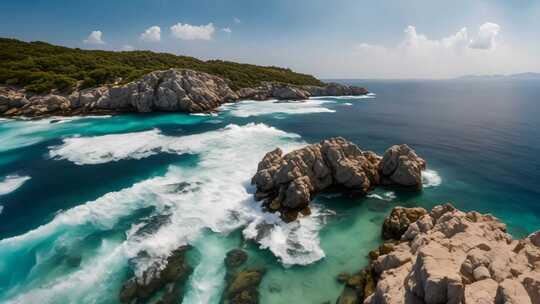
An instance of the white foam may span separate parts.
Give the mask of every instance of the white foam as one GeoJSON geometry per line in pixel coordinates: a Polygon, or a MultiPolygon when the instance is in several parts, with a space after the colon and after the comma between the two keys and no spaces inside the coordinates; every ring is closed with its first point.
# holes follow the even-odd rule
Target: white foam
{"type": "Polygon", "coordinates": [[[262,101],[254,101],[248,100],[239,102],[235,104],[231,104],[223,105],[219,110],[224,111],[230,115],[237,117],[247,117],[274,114],[288,114],[292,115],[297,114],[320,113],[332,113],[336,111],[325,107],[324,104],[333,103],[332,101],[324,100],[313,100],[300,101],[288,101],[286,102],[274,100],[262,101]]]}
{"type": "Polygon", "coordinates": [[[171,153],[188,153],[194,148],[187,145],[189,140],[184,141],[179,141],[175,138],[162,135],[159,130],[155,129],[150,131],[131,133],[86,137],[73,137],[64,139],[62,145],[51,147],[49,152],[49,156],[54,159],[66,159],[79,165],[94,164],[98,164],[126,159],[142,159],[162,152],[171,153]]]}
{"type": "Polygon", "coordinates": [[[386,192],[381,195],[376,193],[374,193],[367,195],[368,198],[372,198],[387,201],[391,201],[395,199],[396,197],[396,196],[395,192],[391,191],[387,192],[386,192]]]}
{"type": "MultiPolygon", "coordinates": [[[[136,234],[136,225],[126,235],[126,240],[114,246],[93,261],[97,268],[95,272],[84,266],[78,271],[47,283],[45,287],[28,291],[19,298],[21,303],[31,299],[60,299],[61,295],[69,297],[72,282],[76,283],[78,296],[84,297],[85,292],[97,294],[93,289],[96,282],[106,282],[109,276],[129,260],[135,261],[135,272],[138,276],[153,263],[163,261],[169,253],[180,245],[196,243],[204,230],[208,229],[219,234],[225,234],[246,225],[245,233],[248,237],[261,230],[261,225],[268,224],[272,226],[271,232],[256,239],[263,248],[267,248],[286,265],[309,264],[325,256],[319,245],[318,231],[324,224],[329,212],[317,207],[313,208],[313,215],[288,224],[283,223],[276,215],[261,212],[259,203],[253,201],[253,188],[248,183],[256,168],[258,162],[266,152],[278,146],[287,151],[300,146],[299,137],[262,124],[249,124],[243,126],[231,125],[219,130],[176,138],[165,137],[156,131],[141,132],[144,138],[149,135],[154,147],[161,150],[182,151],[184,147],[190,147],[190,152],[199,154],[197,166],[178,167],[172,165],[164,176],[152,178],[117,192],[111,192],[95,200],[59,213],[52,221],[24,234],[0,241],[0,256],[15,254],[28,248],[45,239],[49,241],[84,227],[88,229],[106,230],[114,227],[118,220],[144,207],[153,206],[158,214],[166,212],[171,214],[169,222],[164,224],[153,234],[136,234]],[[137,256],[142,250],[148,254],[148,258],[141,259],[137,256]],[[180,188],[179,183],[189,183],[180,188]]],[[[98,140],[91,139],[90,143],[76,145],[87,153],[86,145],[94,145],[88,158],[75,149],[69,149],[70,153],[85,156],[74,158],[81,162],[94,161],[96,155],[107,155],[111,150],[109,145],[100,145],[98,140]]],[[[207,283],[213,286],[209,292],[208,286],[198,284],[204,279],[191,281],[199,291],[207,290],[208,296],[219,291],[215,286],[223,283],[222,277],[217,275],[207,283]]],[[[124,143],[139,146],[140,134],[132,133],[124,143]]],[[[204,264],[215,273],[220,273],[218,268],[223,266],[221,257],[218,265],[204,264]]],[[[134,151],[146,154],[145,148],[134,151]]],[[[88,302],[101,302],[94,299],[88,302]]],[[[63,242],[71,238],[64,237],[63,242]]]]}
{"type": "Polygon", "coordinates": [[[278,214],[271,214],[260,211],[246,228],[243,232],[245,238],[254,240],[259,243],[261,249],[269,249],[285,266],[300,265],[308,265],[321,259],[325,256],[324,252],[320,246],[320,242],[318,232],[326,223],[328,217],[334,214],[332,210],[323,209],[321,206],[313,205],[311,210],[312,212],[310,216],[301,217],[297,220],[289,223],[285,223],[280,219],[278,214]]]}
{"type": "Polygon", "coordinates": [[[427,169],[422,172],[422,179],[423,187],[426,188],[439,186],[442,183],[442,179],[436,170],[427,169]]]}
{"type": "Polygon", "coordinates": [[[2,214],[4,207],[5,206],[0,205],[0,216],[2,214]]]}
{"type": "Polygon", "coordinates": [[[21,176],[14,174],[16,175],[9,175],[5,177],[1,182],[0,180],[0,195],[5,195],[14,191],[21,187],[24,183],[30,179],[32,178],[28,176],[21,176]]]}

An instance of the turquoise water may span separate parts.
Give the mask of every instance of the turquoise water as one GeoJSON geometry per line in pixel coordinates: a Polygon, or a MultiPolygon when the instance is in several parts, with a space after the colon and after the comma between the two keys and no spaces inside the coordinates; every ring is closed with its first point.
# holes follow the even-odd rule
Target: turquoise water
{"type": "Polygon", "coordinates": [[[260,289],[263,303],[315,303],[334,302],[341,290],[334,277],[340,272],[358,270],[367,263],[366,254],[379,243],[380,224],[385,216],[394,205],[431,207],[437,203],[450,201],[460,208],[492,213],[504,220],[513,236],[520,237],[540,228],[540,206],[538,184],[540,180],[540,143],[537,98],[540,93],[540,82],[526,82],[372,81],[359,83],[377,94],[366,98],[316,98],[304,103],[248,102],[225,106],[215,115],[156,114],[101,117],[52,118],[35,121],[1,120],[0,128],[0,303],[116,303],[122,281],[133,271],[137,274],[181,244],[192,243],[195,269],[187,284],[184,303],[217,303],[224,286],[224,255],[232,248],[242,247],[250,253],[250,263],[268,268],[260,289]],[[290,150],[332,136],[344,136],[363,148],[382,153],[386,147],[396,143],[408,143],[429,162],[422,193],[379,189],[364,199],[326,195],[316,198],[313,216],[285,225],[275,217],[261,212],[252,198],[253,189],[248,183],[264,153],[278,146],[290,150]],[[136,229],[153,222],[156,228],[151,234],[138,234],[136,229]],[[149,252],[150,259],[136,258],[140,251],[149,252]]]}

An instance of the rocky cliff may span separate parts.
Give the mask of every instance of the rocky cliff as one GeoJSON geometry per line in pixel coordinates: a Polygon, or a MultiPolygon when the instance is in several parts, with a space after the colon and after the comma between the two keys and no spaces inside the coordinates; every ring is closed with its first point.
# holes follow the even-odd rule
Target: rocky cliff
{"type": "Polygon", "coordinates": [[[258,166],[257,172],[252,179],[252,183],[258,188],[254,198],[263,201],[264,206],[270,211],[274,212],[279,211],[282,218],[286,221],[291,221],[297,218],[298,213],[309,214],[309,203],[315,194],[330,188],[340,188],[353,193],[363,195],[378,185],[386,185],[410,187],[417,189],[422,187],[421,172],[426,166],[426,162],[422,159],[407,145],[399,145],[393,146],[386,151],[382,158],[372,151],[363,151],[356,145],[342,138],[338,137],[324,140],[317,144],[309,145],[303,148],[284,155],[281,150],[277,149],[266,154],[258,166]]]}
{"type": "Polygon", "coordinates": [[[383,227],[383,237],[397,238],[384,244],[370,254],[371,261],[369,266],[360,272],[347,278],[345,288],[337,303],[391,304],[397,303],[426,304],[455,303],[540,304],[540,230],[521,240],[514,240],[506,231],[506,226],[492,215],[475,212],[464,212],[456,209],[450,204],[436,206],[429,212],[421,208],[409,208],[395,207],[385,221],[383,227]]]}
{"type": "Polygon", "coordinates": [[[224,103],[247,99],[264,100],[269,99],[292,100],[302,100],[314,96],[343,95],[363,95],[368,93],[366,89],[336,84],[330,84],[323,87],[294,85],[268,82],[258,87],[252,88],[244,88],[237,91],[232,90],[227,80],[220,77],[201,72],[185,69],[168,69],[147,74],[137,81],[122,85],[105,86],[75,91],[69,94],[54,93],[43,95],[34,95],[13,87],[0,87],[0,115],[10,117],[24,116],[33,117],[56,115],[66,115],[125,112],[185,112],[190,113],[205,112],[213,110],[224,103]]]}

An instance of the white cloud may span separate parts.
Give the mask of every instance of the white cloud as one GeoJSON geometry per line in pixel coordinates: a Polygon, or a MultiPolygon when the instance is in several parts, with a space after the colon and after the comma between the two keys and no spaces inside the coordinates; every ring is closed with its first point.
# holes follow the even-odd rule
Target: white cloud
{"type": "MultiPolygon", "coordinates": [[[[341,77],[422,78],[443,78],[454,77],[466,74],[483,74],[510,73],[540,68],[540,62],[534,67],[530,64],[535,61],[533,55],[527,52],[518,45],[510,45],[498,39],[498,35],[502,30],[500,26],[494,23],[484,23],[479,28],[478,33],[471,34],[465,27],[450,35],[437,39],[431,38],[419,31],[413,26],[406,27],[402,39],[393,46],[387,46],[365,43],[360,43],[353,46],[353,51],[346,54],[341,55],[343,63],[338,65],[335,60],[327,63],[321,58],[320,69],[325,64],[328,71],[341,71],[341,77]]],[[[332,74],[337,72],[326,72],[332,74]]]]}
{"type": "Polygon", "coordinates": [[[234,23],[239,24],[242,22],[239,18],[235,17],[233,19],[234,23]]]}
{"type": "Polygon", "coordinates": [[[215,29],[212,23],[205,25],[201,25],[199,26],[187,24],[178,23],[175,25],[171,26],[170,30],[173,36],[178,39],[185,40],[211,40],[214,33],[215,29]]]}
{"type": "Polygon", "coordinates": [[[105,43],[102,38],[102,32],[98,30],[95,30],[90,33],[87,39],[86,39],[82,41],[86,44],[105,44],[105,43]]]}
{"type": "Polygon", "coordinates": [[[224,28],[222,28],[222,31],[226,33],[230,33],[228,34],[232,33],[232,30],[228,27],[224,28]]]}
{"type": "Polygon", "coordinates": [[[495,48],[495,39],[498,34],[500,30],[500,26],[498,24],[487,22],[480,26],[476,39],[472,40],[469,46],[474,49],[490,49],[495,48]]]}
{"type": "Polygon", "coordinates": [[[147,42],[159,42],[161,39],[161,30],[159,26],[151,26],[142,33],[140,35],[140,40],[147,42]]]}
{"type": "Polygon", "coordinates": [[[136,49],[133,46],[129,45],[125,44],[127,45],[123,45],[121,49],[123,51],[132,51],[136,49]]]}

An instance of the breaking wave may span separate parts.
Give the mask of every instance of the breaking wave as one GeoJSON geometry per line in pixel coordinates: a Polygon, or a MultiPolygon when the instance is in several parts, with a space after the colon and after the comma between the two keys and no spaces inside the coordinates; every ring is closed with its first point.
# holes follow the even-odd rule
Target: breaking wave
{"type": "Polygon", "coordinates": [[[442,178],[441,177],[436,170],[427,169],[422,172],[422,179],[423,187],[427,188],[439,186],[442,182],[442,178]]]}

